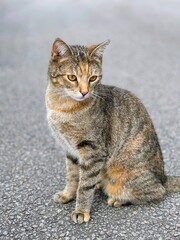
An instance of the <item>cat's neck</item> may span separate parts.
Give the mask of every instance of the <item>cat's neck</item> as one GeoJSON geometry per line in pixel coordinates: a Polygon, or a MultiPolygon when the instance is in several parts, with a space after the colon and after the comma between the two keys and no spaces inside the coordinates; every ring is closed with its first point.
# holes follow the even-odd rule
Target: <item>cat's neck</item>
{"type": "Polygon", "coordinates": [[[77,101],[67,96],[65,97],[61,96],[54,92],[50,85],[49,87],[48,85],[46,92],[46,104],[47,108],[56,112],[64,112],[71,113],[79,111],[89,106],[93,100],[92,98],[89,98],[83,101],[77,101]]]}

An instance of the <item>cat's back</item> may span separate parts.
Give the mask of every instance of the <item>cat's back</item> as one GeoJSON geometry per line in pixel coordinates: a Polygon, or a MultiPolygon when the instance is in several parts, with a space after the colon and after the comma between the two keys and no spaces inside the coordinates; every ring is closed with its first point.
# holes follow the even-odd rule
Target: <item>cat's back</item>
{"type": "Polygon", "coordinates": [[[151,121],[148,113],[145,107],[141,101],[136,95],[129,91],[125,89],[119,88],[114,86],[106,85],[99,85],[97,89],[98,95],[103,99],[100,104],[104,104],[112,113],[115,111],[116,115],[120,114],[122,119],[123,114],[124,114],[129,118],[134,117],[132,118],[136,118],[136,119],[141,117],[142,119],[147,118],[151,121]]]}
{"type": "Polygon", "coordinates": [[[151,118],[142,102],[134,94],[127,90],[111,86],[105,85],[101,85],[103,86],[99,86],[99,95],[101,91],[102,96],[106,96],[104,101],[101,101],[102,106],[106,109],[104,117],[107,121],[107,125],[111,125],[110,130],[111,140],[110,147],[113,151],[118,141],[119,149],[124,146],[126,150],[127,142],[132,143],[131,148],[133,145],[137,147],[137,143],[139,143],[139,149],[142,149],[144,147],[148,149],[152,146],[152,151],[157,151],[154,149],[158,148],[159,150],[159,145],[157,136],[151,118]]]}
{"type": "Polygon", "coordinates": [[[165,181],[164,168],[163,157],[155,129],[153,123],[149,114],[141,100],[128,90],[110,86],[104,85],[99,87],[102,89],[99,91],[106,93],[106,107],[108,108],[111,127],[111,139],[110,150],[111,156],[110,160],[114,164],[121,164],[126,167],[135,168],[139,167],[142,168],[147,169],[154,173],[159,180],[160,178],[163,183],[165,181]]]}

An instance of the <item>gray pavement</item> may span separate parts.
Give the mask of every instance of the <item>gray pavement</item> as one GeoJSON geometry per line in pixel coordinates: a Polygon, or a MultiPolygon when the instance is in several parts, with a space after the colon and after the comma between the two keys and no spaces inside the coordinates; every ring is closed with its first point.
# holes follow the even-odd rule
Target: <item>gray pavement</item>
{"type": "Polygon", "coordinates": [[[158,133],[164,156],[167,175],[180,175],[180,26],[180,0],[133,0],[113,0],[109,1],[101,0],[94,1],[72,0],[51,1],[29,0],[0,0],[0,7],[0,240],[19,240],[94,239],[161,240],[169,240],[180,239],[180,194],[168,194],[163,201],[144,206],[130,206],[119,209],[109,207],[106,203],[106,196],[100,192],[96,192],[92,210],[92,217],[89,223],[82,225],[75,225],[70,218],[70,214],[74,207],[75,201],[65,205],[56,205],[50,197],[65,186],[65,169],[64,156],[62,150],[55,142],[47,126],[44,99],[44,94],[47,83],[47,67],[52,42],[58,36],[71,44],[89,44],[98,43],[110,38],[112,41],[105,53],[104,66],[104,83],[118,86],[131,90],[142,99],[152,117],[158,133]]]}

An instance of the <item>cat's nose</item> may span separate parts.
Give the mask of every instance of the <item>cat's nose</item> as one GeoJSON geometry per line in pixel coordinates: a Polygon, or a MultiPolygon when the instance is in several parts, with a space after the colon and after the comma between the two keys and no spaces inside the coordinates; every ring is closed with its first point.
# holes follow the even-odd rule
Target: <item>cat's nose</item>
{"type": "Polygon", "coordinates": [[[81,94],[84,96],[88,94],[88,91],[86,90],[81,90],[81,94]]]}

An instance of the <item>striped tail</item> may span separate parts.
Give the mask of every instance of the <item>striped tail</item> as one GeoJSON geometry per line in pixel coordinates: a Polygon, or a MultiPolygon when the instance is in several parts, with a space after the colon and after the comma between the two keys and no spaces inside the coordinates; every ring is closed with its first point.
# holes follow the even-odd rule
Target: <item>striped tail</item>
{"type": "Polygon", "coordinates": [[[180,176],[167,176],[167,179],[164,185],[165,189],[166,187],[167,192],[180,192],[180,176]]]}

